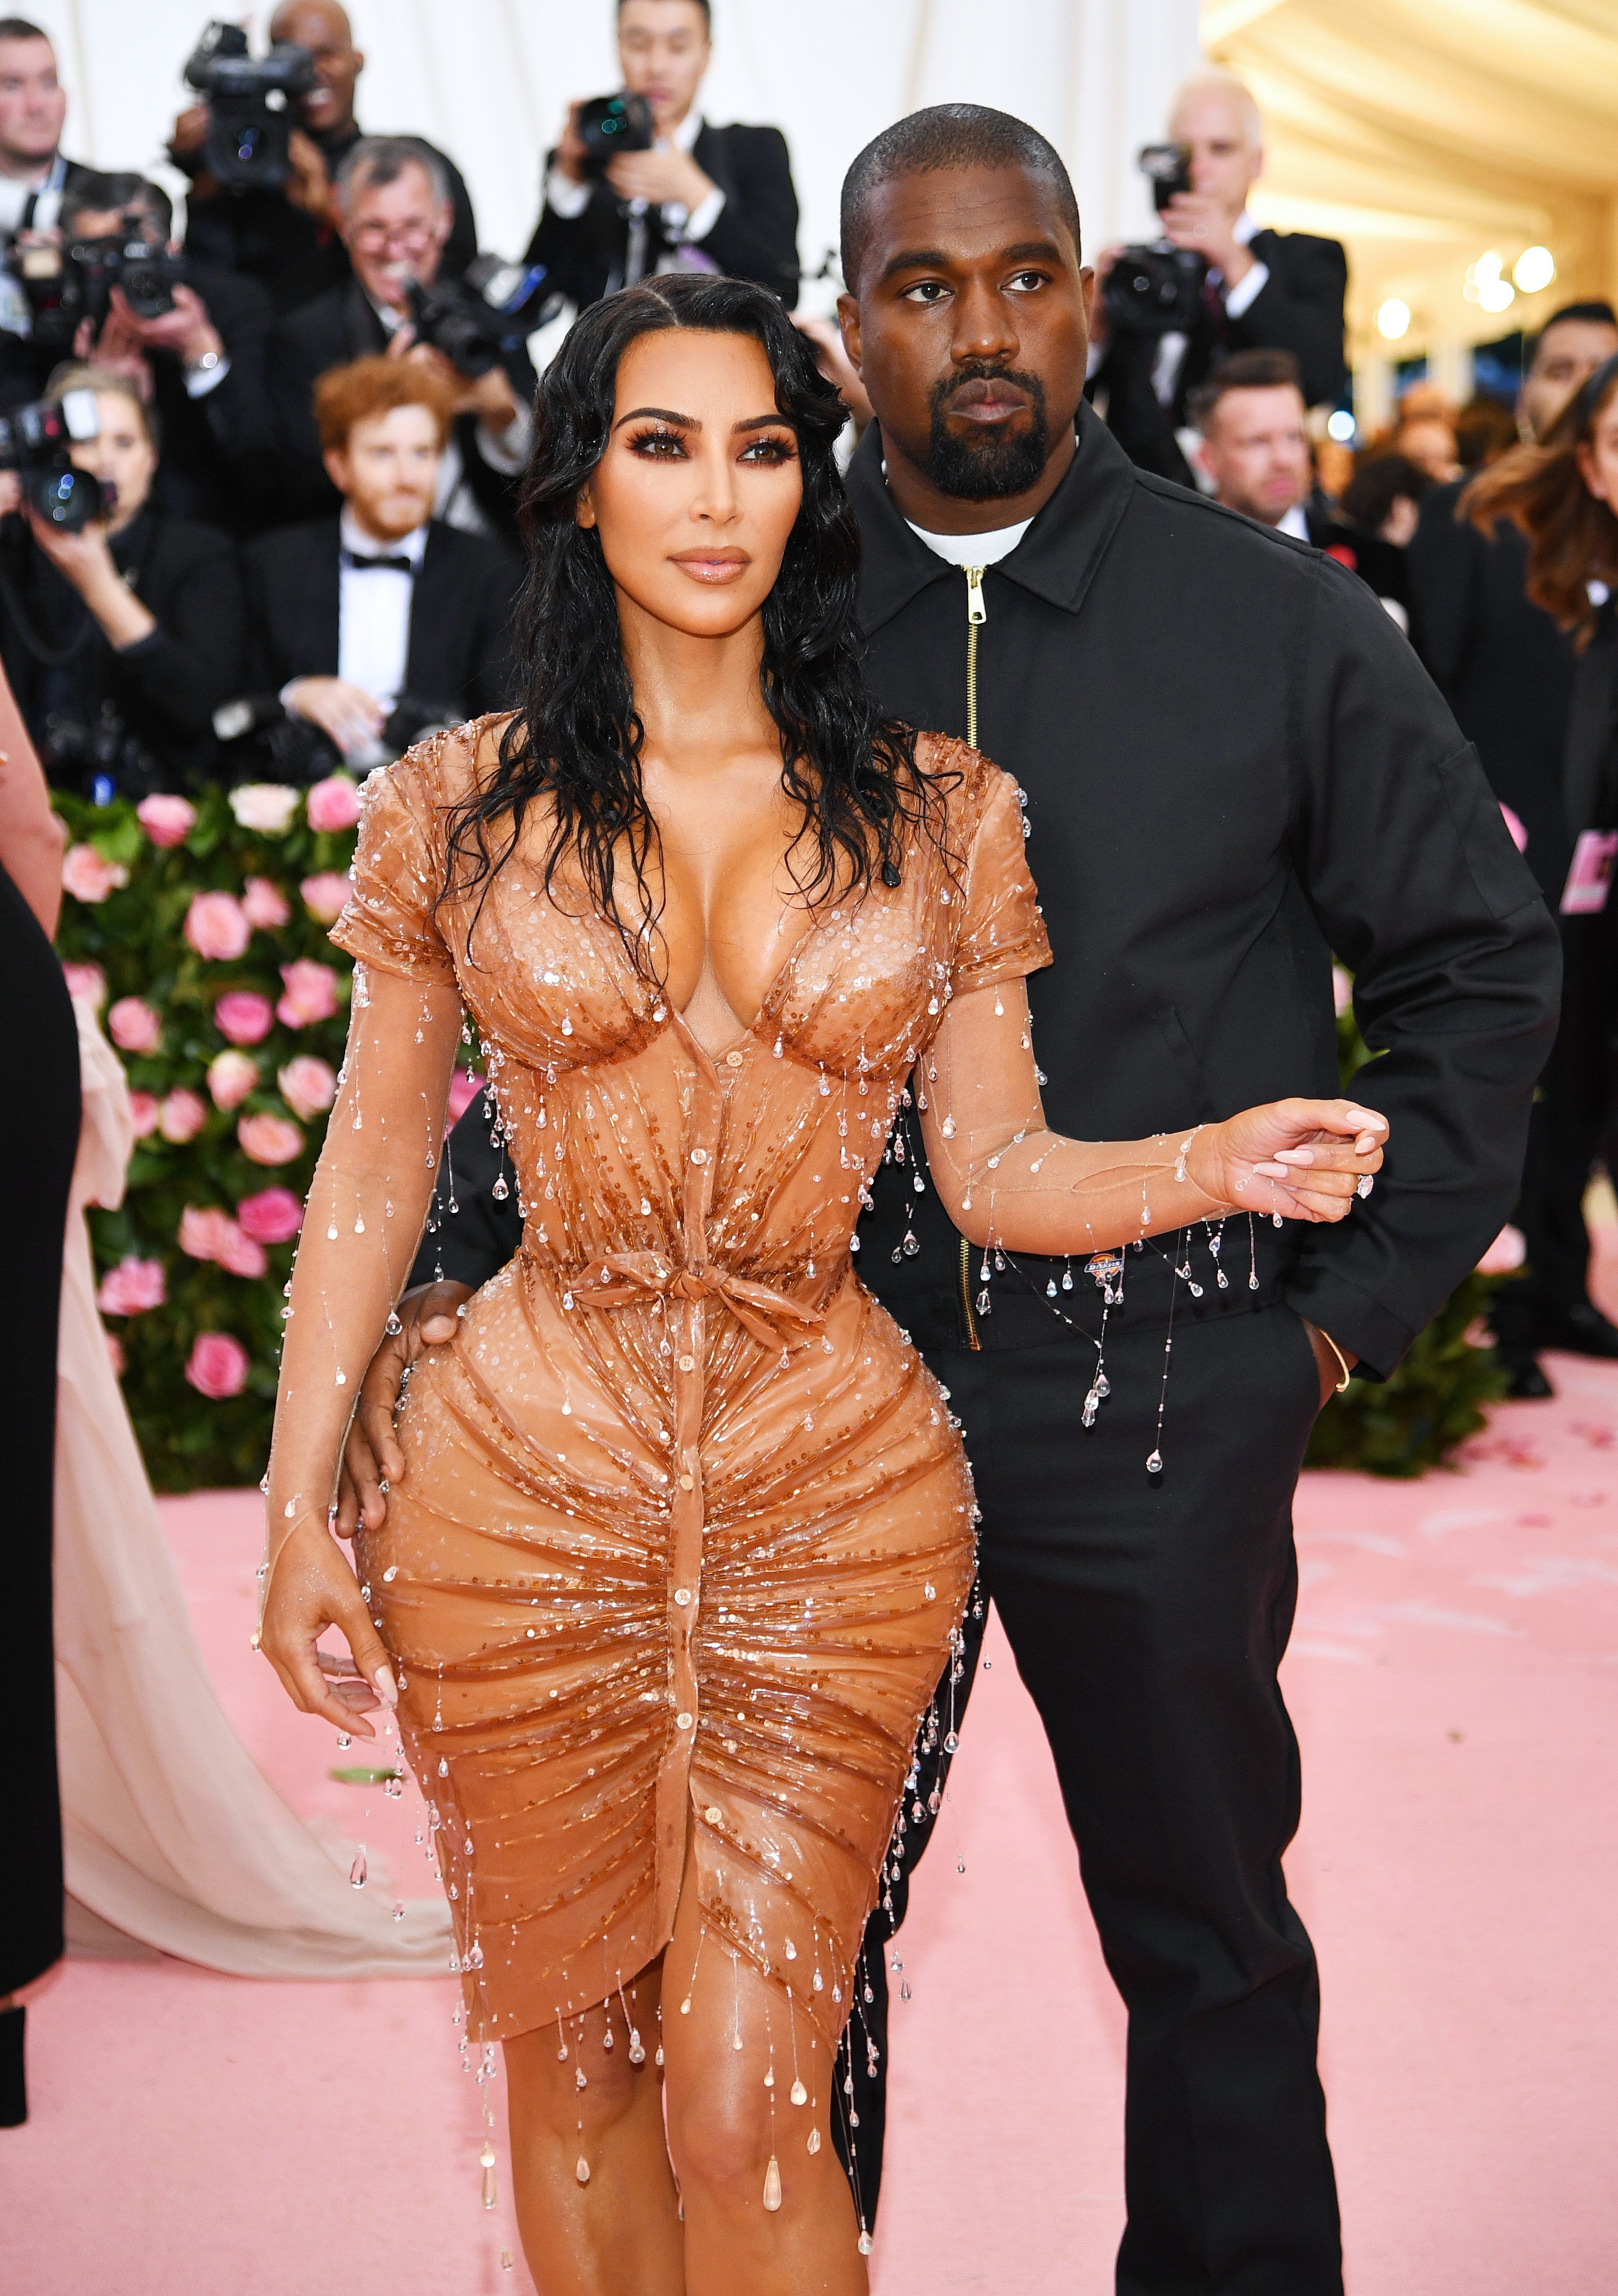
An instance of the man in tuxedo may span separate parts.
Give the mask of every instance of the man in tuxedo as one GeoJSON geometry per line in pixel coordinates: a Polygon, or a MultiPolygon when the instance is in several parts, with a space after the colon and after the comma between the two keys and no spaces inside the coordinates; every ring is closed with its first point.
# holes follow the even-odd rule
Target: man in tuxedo
{"type": "Polygon", "coordinates": [[[314,416],[314,384],[328,368],[380,351],[428,365],[454,398],[454,425],[448,449],[439,461],[438,516],[448,522],[516,545],[515,488],[531,446],[531,402],[537,381],[525,350],[519,347],[479,377],[463,377],[436,348],[416,342],[408,314],[408,284],[413,278],[430,283],[443,271],[454,219],[448,184],[431,149],[411,138],[366,138],[351,148],[339,170],[334,198],[352,270],[349,277],[283,320],[274,345],[270,381],[287,499],[297,515],[310,516],[336,508],[314,416]]]}
{"type": "MultiPolygon", "coordinates": [[[[63,195],[93,171],[64,157],[59,148],[69,98],[59,79],[54,49],[46,33],[27,19],[0,17],[0,241],[9,249],[20,232],[48,231],[59,224],[63,195]]],[[[39,396],[54,359],[32,342],[30,309],[12,259],[0,271],[0,414],[39,396]]]]}
{"type": "MultiPolygon", "coordinates": [[[[1526,594],[1527,543],[1516,527],[1506,523],[1485,536],[1460,514],[1464,478],[1427,495],[1409,553],[1414,638],[1425,662],[1478,752],[1494,791],[1526,832],[1524,857],[1553,912],[1558,909],[1573,852],[1573,828],[1565,800],[1563,770],[1575,668],[1573,643],[1526,594]]],[[[1587,1123],[1570,1118],[1554,1052],[1533,1116],[1522,1199],[1514,1218],[1528,1239],[1528,1273],[1499,1291],[1492,1313],[1502,1363],[1519,1398],[1543,1398],[1553,1390],[1537,1356],[1544,1347],[1618,1358],[1618,1332],[1589,1300],[1586,1284],[1589,1243],[1581,1204],[1597,1142],[1587,1123]]],[[[1547,320],[1517,397],[1518,427],[1529,441],[1541,438],[1591,372],[1618,350],[1618,318],[1609,302],[1588,301],[1566,306],[1547,320]]]]}
{"type": "Polygon", "coordinates": [[[698,108],[698,94],[711,55],[709,0],[618,0],[618,37],[623,88],[649,104],[658,136],[653,150],[621,154],[600,176],[593,176],[573,105],[547,171],[544,206],[527,258],[547,266],[547,283],[581,308],[657,271],[689,266],[711,269],[760,283],[793,308],[799,293],[798,207],[784,138],[775,127],[708,124],[698,108]]]}
{"type": "MultiPolygon", "coordinates": [[[[187,251],[197,260],[253,277],[266,287],[278,313],[292,311],[344,282],[349,275],[349,258],[333,196],[338,169],[364,134],[355,117],[356,85],[366,60],[355,45],[347,12],[333,0],[287,0],[270,19],[270,37],[306,46],[312,53],[316,84],[293,104],[297,124],[291,136],[291,173],[282,187],[222,190],[205,171],[203,146],[209,123],[208,106],[199,102],[178,116],[170,145],[170,158],[193,182],[188,203],[187,251]]],[[[442,172],[454,212],[444,259],[457,276],[477,252],[476,226],[464,178],[447,156],[428,145],[442,172]]]]}
{"type": "MultiPolygon", "coordinates": [[[[1247,197],[1263,165],[1261,121],[1253,97],[1239,78],[1215,71],[1187,81],[1174,102],[1168,135],[1188,152],[1192,192],[1173,198],[1162,216],[1162,235],[1176,246],[1197,251],[1208,265],[1200,317],[1190,332],[1133,335],[1108,329],[1099,297],[1091,348],[1092,397],[1121,445],[1138,465],[1185,485],[1195,485],[1186,450],[1188,397],[1226,355],[1268,347],[1293,353],[1305,405],[1335,404],[1346,381],[1343,342],[1347,262],[1340,242],[1260,228],[1247,209],[1247,197]]],[[[1096,268],[1103,283],[1118,251],[1105,250],[1096,268]]]]}
{"type": "MultiPolygon", "coordinates": [[[[454,394],[432,367],[374,355],[325,373],[316,389],[316,412],[326,468],[342,507],[337,516],[265,534],[244,552],[251,675],[262,725],[275,697],[289,717],[318,732],[349,765],[365,767],[404,745],[429,724],[454,723],[510,705],[514,698],[510,624],[520,566],[499,544],[448,526],[433,516],[439,466],[454,417],[454,394]]],[[[309,744],[311,778],[322,768],[309,744]]]]}
{"type": "MultiPolygon", "coordinates": [[[[1087,1263],[972,1250],[912,1156],[889,1161],[861,1226],[860,1277],[924,1351],[963,1425],[981,1510],[981,1569],[1049,1739],[1109,1967],[1129,2007],[1122,2296],[1341,2296],[1339,2231],[1316,2042],[1318,1977],[1281,1857],[1299,1816],[1298,1751],[1277,1680],[1298,1591],[1292,1495],[1311,1424],[1356,1361],[1382,1378],[1493,1238],[1515,1193],[1528,1102],[1554,1019],[1556,937],[1473,757],[1407,644],[1362,586],[1322,554],[1135,468],[1083,398],[1092,275],[1080,266],[1078,210],[1065,167],[1044,137],[1006,114],[949,104],[913,115],[880,135],[855,161],[843,189],[844,343],[875,411],[849,471],[864,546],[858,611],[882,708],[975,742],[1017,777],[1053,957],[1029,985],[1046,1109],[1053,1128],[1080,1138],[1175,1136],[1248,1103],[1338,1089],[1333,948],[1356,969],[1361,1020],[1382,1058],[1362,1073],[1367,1101],[1392,1127],[1387,1166],[1372,1197],[1340,1228],[1283,1229],[1244,1218],[1087,1263]]],[[[339,1526],[382,1521],[400,1368],[423,1344],[453,1339],[455,1303],[506,1261],[519,1234],[517,1199],[474,1107],[452,1139],[455,1201],[472,1209],[453,1271],[406,1301],[363,1384],[339,1526]]],[[[888,1912],[899,1915],[936,1772],[908,1794],[857,2002],[851,2079],[881,2044],[888,1912]]],[[[417,1280],[463,1230],[442,1193],[417,1280]]],[[[868,2200],[875,2125],[862,2095],[852,2148],[868,2200]]],[[[981,1616],[965,1620],[963,1678],[951,1686],[957,1715],[974,1663],[981,1616]]]]}

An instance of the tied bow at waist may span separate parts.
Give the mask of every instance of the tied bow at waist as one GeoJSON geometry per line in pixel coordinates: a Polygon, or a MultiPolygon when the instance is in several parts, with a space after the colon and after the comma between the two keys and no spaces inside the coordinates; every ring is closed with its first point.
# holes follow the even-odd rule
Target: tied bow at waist
{"type": "Polygon", "coordinates": [[[696,1300],[712,1297],[722,1300],[750,1335],[766,1346],[776,1344],[784,1336],[783,1328],[807,1331],[825,1323],[825,1311],[801,1304],[782,1291],[735,1275],[727,1270],[700,1262],[680,1265],[663,1255],[647,1250],[604,1255],[590,1262],[582,1277],[571,1286],[575,1302],[592,1307],[612,1306],[651,1295],[696,1300]]]}

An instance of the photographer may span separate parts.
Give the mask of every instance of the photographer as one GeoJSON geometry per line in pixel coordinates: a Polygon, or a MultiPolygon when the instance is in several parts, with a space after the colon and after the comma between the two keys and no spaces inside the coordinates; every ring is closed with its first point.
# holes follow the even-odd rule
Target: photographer
{"type": "Polygon", "coordinates": [[[209,528],[168,518],[149,501],[159,457],[153,416],[133,380],[122,372],[83,365],[61,370],[52,381],[53,401],[77,390],[94,393],[100,435],[74,444],[72,463],[101,483],[108,496],[107,514],[72,533],[47,523],[23,498],[14,476],[1,482],[18,516],[7,520],[0,555],[0,645],[17,695],[53,783],[90,793],[100,785],[137,797],[206,779],[218,763],[210,714],[239,681],[244,623],[235,553],[226,537],[209,528]]]}
{"type": "Polygon", "coordinates": [[[324,373],[315,390],[315,408],[324,459],[341,514],[264,536],[245,552],[253,716],[261,727],[280,705],[304,739],[289,741],[285,727],[272,733],[277,778],[317,779],[341,758],[358,766],[399,752],[430,724],[451,723],[510,705],[515,694],[508,632],[520,563],[496,543],[455,529],[432,516],[440,465],[455,418],[456,393],[433,365],[374,355],[324,373]]]}
{"type": "MultiPolygon", "coordinates": [[[[19,231],[47,228],[55,224],[62,195],[90,172],[61,154],[59,141],[67,107],[50,38],[40,28],[20,17],[0,18],[0,240],[11,241],[19,231]]],[[[12,267],[0,268],[0,411],[38,397],[47,373],[29,349],[29,308],[12,267]]]]}
{"type": "Polygon", "coordinates": [[[1154,332],[1127,331],[1111,323],[1106,308],[1106,281],[1122,250],[1107,249],[1097,261],[1096,324],[1091,336],[1091,394],[1113,433],[1137,465],[1187,486],[1195,484],[1182,438],[1189,394],[1232,352],[1261,348],[1286,349],[1295,357],[1304,405],[1336,404],[1345,382],[1343,308],[1348,264],[1340,242],[1303,234],[1283,235],[1257,226],[1245,203],[1263,165],[1261,121],[1252,95],[1234,76],[1215,71],[1187,81],[1174,104],[1168,134],[1186,154],[1189,189],[1178,192],[1160,211],[1163,240],[1200,258],[1205,266],[1197,316],[1190,326],[1154,332]]]}
{"type": "Polygon", "coordinates": [[[651,274],[686,267],[714,270],[762,284],[792,309],[799,298],[798,206],[784,137],[775,127],[707,124],[697,107],[698,92],[711,57],[710,0],[617,0],[617,30],[622,90],[644,104],[639,149],[632,120],[621,123],[629,148],[604,160],[581,132],[583,104],[571,105],[561,141],[550,159],[542,211],[527,258],[547,266],[547,283],[580,308],[651,274]]]}
{"type": "Polygon", "coordinates": [[[453,399],[454,428],[439,468],[438,516],[450,523],[516,545],[515,488],[531,446],[535,373],[521,344],[477,377],[460,374],[441,352],[418,340],[410,316],[410,285],[438,281],[450,234],[453,211],[442,168],[431,148],[408,138],[365,138],[352,148],[339,170],[334,197],[353,276],[282,322],[272,358],[271,390],[290,504],[304,518],[336,510],[314,414],[314,384],[329,368],[381,351],[429,365],[453,399]]]}
{"type": "Polygon", "coordinates": [[[269,505],[267,464],[275,443],[267,373],[272,332],[272,309],[264,290],[250,280],[186,261],[180,278],[178,244],[171,239],[172,209],[165,193],[136,175],[85,176],[63,196],[61,234],[67,243],[103,242],[120,258],[120,275],[108,295],[104,317],[82,322],[73,345],[75,356],[132,373],[156,409],[162,449],[153,490],[153,503],[168,516],[210,522],[241,537],[258,529],[269,505]]]}
{"type": "MultiPolygon", "coordinates": [[[[210,111],[203,101],[178,116],[169,149],[174,163],[193,178],[185,250],[193,259],[259,281],[281,315],[302,307],[348,279],[349,261],[333,201],[334,182],[341,164],[363,137],[354,111],[356,84],[365,65],[345,11],[331,0],[289,0],[270,17],[270,39],[307,48],[312,59],[314,85],[291,104],[296,124],[290,137],[291,172],[281,184],[222,189],[207,168],[205,150],[210,111]]],[[[476,228],[470,198],[459,172],[443,153],[432,152],[443,174],[453,211],[447,255],[448,266],[458,275],[477,253],[476,228]]]]}

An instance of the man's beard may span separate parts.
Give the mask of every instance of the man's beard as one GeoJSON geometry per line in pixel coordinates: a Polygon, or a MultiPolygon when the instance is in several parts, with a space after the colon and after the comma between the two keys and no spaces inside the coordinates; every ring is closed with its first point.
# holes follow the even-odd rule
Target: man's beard
{"type": "Polygon", "coordinates": [[[1047,460],[1049,447],[1045,393],[1039,377],[987,361],[941,376],[930,390],[929,478],[942,495],[976,501],[1008,497],[1026,492],[1037,483],[1047,460]],[[1008,436],[1009,427],[957,440],[947,429],[947,402],[964,382],[979,380],[1011,383],[1029,395],[1031,419],[1027,429],[1008,436]]]}

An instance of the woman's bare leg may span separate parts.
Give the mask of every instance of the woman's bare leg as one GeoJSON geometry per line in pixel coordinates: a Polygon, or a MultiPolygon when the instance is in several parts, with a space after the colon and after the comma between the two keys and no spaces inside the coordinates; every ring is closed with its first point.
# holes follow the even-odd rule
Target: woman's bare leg
{"type": "Polygon", "coordinates": [[[542,2296],[686,2296],[678,2203],[664,2134],[661,2076],[655,2065],[661,1968],[655,1964],[624,1989],[633,2025],[627,2025],[617,1998],[564,2023],[560,2041],[554,2026],[530,2032],[505,2045],[513,2192],[524,2255],[542,2296]],[[631,2030],[638,2032],[645,2060],[637,2067],[630,2062],[631,2030]],[[588,2183],[579,2181],[580,2158],[589,2166],[588,2183]]]}
{"type": "Polygon", "coordinates": [[[674,1934],[664,1958],[664,2032],[669,2137],[685,2208],[685,2296],[866,2296],[868,2279],[848,2185],[828,2136],[834,2058],[784,1992],[704,1928],[689,1857],[674,1934]],[[779,2170],[780,2206],[765,2208],[766,2180],[772,2154],[779,2170]],[[793,2105],[794,2036],[797,2070],[812,2102],[793,2105]]]}

